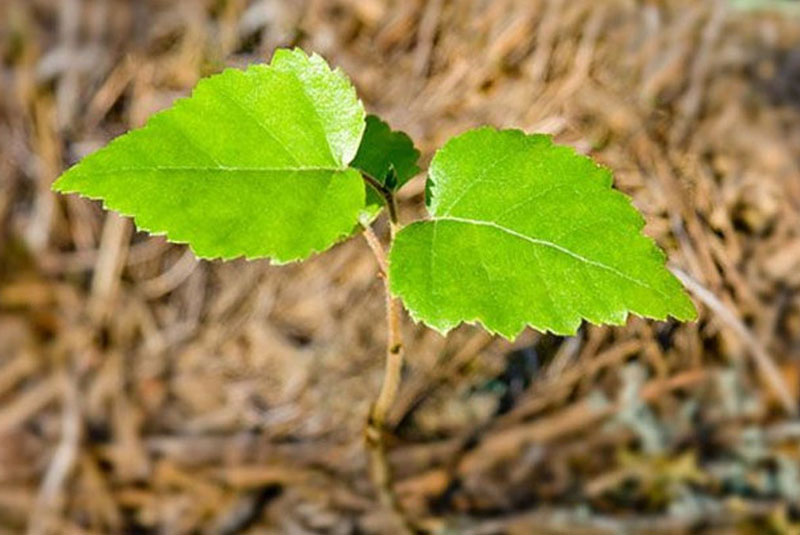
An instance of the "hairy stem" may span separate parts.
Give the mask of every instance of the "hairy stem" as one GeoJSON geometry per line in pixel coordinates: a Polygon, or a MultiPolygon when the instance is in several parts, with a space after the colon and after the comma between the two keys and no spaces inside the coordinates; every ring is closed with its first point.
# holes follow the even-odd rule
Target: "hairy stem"
{"type": "Polygon", "coordinates": [[[372,408],[370,418],[371,424],[380,429],[384,429],[386,421],[399,389],[403,360],[403,349],[399,323],[400,314],[397,301],[390,296],[387,287],[386,299],[387,344],[386,353],[386,364],[383,382],[378,398],[372,408]]]}
{"type": "MultiPolygon", "coordinates": [[[[400,323],[400,305],[391,295],[389,286],[388,265],[385,251],[369,225],[364,225],[364,237],[374,255],[379,266],[384,284],[385,296],[387,333],[386,348],[386,359],[383,382],[377,398],[371,408],[365,431],[365,438],[369,460],[370,475],[379,495],[381,503],[391,512],[404,535],[414,535],[418,532],[403,510],[393,489],[393,476],[386,449],[386,423],[400,386],[403,362],[403,347],[400,323]]],[[[392,223],[392,240],[394,237],[396,224],[392,223]]]]}
{"type": "Polygon", "coordinates": [[[363,225],[363,235],[378,264],[380,271],[380,275],[384,280],[384,282],[388,281],[388,263],[386,255],[382,245],[370,226],[367,225],[363,225]]]}

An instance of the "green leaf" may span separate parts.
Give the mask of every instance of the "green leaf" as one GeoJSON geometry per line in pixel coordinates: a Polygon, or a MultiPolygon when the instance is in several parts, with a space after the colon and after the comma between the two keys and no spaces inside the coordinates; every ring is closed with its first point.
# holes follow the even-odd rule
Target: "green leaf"
{"type": "MultiPolygon", "coordinates": [[[[368,174],[393,191],[397,191],[420,171],[417,164],[420,154],[407,134],[400,131],[393,131],[388,124],[375,115],[368,115],[366,119],[366,128],[357,155],[350,165],[368,174]]],[[[371,216],[375,216],[383,206],[383,200],[373,188],[367,187],[366,212],[371,216]]]]}
{"type": "Polygon", "coordinates": [[[397,190],[418,173],[420,169],[417,164],[420,154],[407,134],[401,131],[393,131],[387,123],[375,115],[369,114],[366,119],[366,128],[358,152],[351,165],[369,174],[384,185],[393,167],[396,177],[396,182],[392,189],[397,190]]]}
{"type": "Polygon", "coordinates": [[[365,126],[365,113],[348,78],[338,70],[332,71],[321,57],[296,50],[277,50],[270,65],[255,65],[244,71],[231,69],[201,81],[190,98],[180,100],[171,108],[152,117],[144,127],[120,137],[66,172],[54,185],[54,190],[103,200],[106,207],[134,217],[138,228],[156,234],[165,234],[170,241],[187,244],[202,258],[269,257],[279,263],[301,259],[327,248],[351,232],[364,205],[365,187],[358,171],[348,168],[358,149],[365,126]]]}
{"type": "Polygon", "coordinates": [[[652,241],[641,233],[644,221],[625,195],[612,189],[612,173],[569,148],[555,145],[547,135],[526,135],[521,131],[483,128],[454,137],[435,155],[429,173],[431,219],[411,224],[399,231],[390,254],[390,280],[393,293],[402,298],[413,317],[444,333],[461,322],[479,322],[491,331],[513,339],[526,325],[560,334],[574,334],[584,318],[595,323],[624,324],[629,312],[656,319],[674,317],[684,321],[695,317],[695,308],[677,280],[664,267],[664,255],[652,241]]]}

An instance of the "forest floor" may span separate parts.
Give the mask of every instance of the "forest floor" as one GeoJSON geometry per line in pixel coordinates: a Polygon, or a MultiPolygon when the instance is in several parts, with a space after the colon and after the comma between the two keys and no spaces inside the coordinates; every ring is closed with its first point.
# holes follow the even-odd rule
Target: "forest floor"
{"type": "MultiPolygon", "coordinates": [[[[392,533],[368,480],[362,438],[364,418],[381,382],[384,334],[381,283],[365,242],[355,239],[301,265],[197,262],[186,248],[134,232],[131,223],[78,198],[57,198],[48,187],[64,168],[187,93],[201,76],[269,58],[275,46],[298,45],[318,52],[350,74],[367,107],[416,139],[426,165],[435,149],[455,133],[483,124],[548,133],[605,163],[648,220],[646,230],[667,252],[670,264],[690,277],[701,318],[687,325],[630,319],[626,328],[584,326],[574,338],[526,332],[512,344],[489,336],[475,326],[462,326],[446,339],[405,318],[408,361],[389,445],[398,494],[407,511],[434,532],[473,535],[800,534],[800,127],[800,19],[783,10],[743,11],[726,1],[542,0],[0,0],[0,535],[355,534],[392,533]]],[[[402,192],[401,218],[417,217],[425,182],[421,174],[402,192]]]]}

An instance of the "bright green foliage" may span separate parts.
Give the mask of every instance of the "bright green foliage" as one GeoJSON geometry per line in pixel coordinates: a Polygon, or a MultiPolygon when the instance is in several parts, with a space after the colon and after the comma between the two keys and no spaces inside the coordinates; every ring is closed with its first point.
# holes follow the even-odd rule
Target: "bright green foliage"
{"type": "MultiPolygon", "coordinates": [[[[376,180],[390,196],[418,172],[419,153],[408,136],[365,112],[348,78],[339,71],[332,71],[322,58],[296,50],[277,50],[270,64],[253,66],[245,71],[229,70],[199,82],[191,97],[152,117],[145,127],[125,134],[69,170],[53,184],[55,190],[103,200],[105,207],[133,216],[138,228],[187,244],[202,258],[268,257],[279,263],[305,258],[352,234],[357,225],[377,215],[385,201],[364,181],[376,180]]],[[[483,128],[453,138],[433,158],[425,195],[431,218],[401,228],[390,251],[390,285],[414,317],[443,332],[462,322],[480,322],[489,330],[513,339],[526,325],[562,334],[574,333],[583,318],[596,323],[622,324],[631,312],[647,317],[689,319],[696,313],[677,280],[665,269],[663,253],[642,232],[643,220],[624,195],[612,189],[611,173],[570,149],[554,145],[549,137],[483,128]]]]}
{"type": "Polygon", "coordinates": [[[396,191],[420,171],[417,164],[420,154],[407,134],[400,131],[393,131],[387,123],[374,115],[368,115],[366,119],[366,128],[358,153],[350,165],[369,174],[383,184],[396,191]],[[387,179],[393,167],[397,178],[393,184],[387,184],[387,179]]]}
{"type": "MultiPolygon", "coordinates": [[[[398,190],[421,170],[417,165],[420,154],[407,134],[400,131],[393,131],[388,124],[376,116],[368,115],[366,119],[366,129],[358,153],[350,165],[368,174],[393,191],[398,190]]],[[[373,188],[367,188],[367,212],[372,216],[377,214],[383,205],[382,199],[373,188]]]]}
{"type": "Polygon", "coordinates": [[[138,228],[167,236],[170,241],[188,243],[197,255],[204,258],[269,257],[280,263],[296,260],[327,248],[351,231],[365,202],[365,186],[358,171],[348,168],[358,149],[365,126],[365,113],[353,87],[343,73],[331,70],[321,57],[296,50],[278,50],[269,66],[255,65],[245,71],[229,70],[199,82],[191,97],[152,117],[145,127],[120,137],[66,172],[55,184],[53,189],[103,200],[106,207],[134,217],[138,228]]]}
{"type": "Polygon", "coordinates": [[[431,220],[415,222],[399,231],[390,255],[390,279],[393,292],[400,297],[413,316],[444,333],[461,322],[480,322],[489,330],[512,339],[527,325],[561,334],[574,334],[583,318],[596,323],[623,324],[629,312],[661,320],[670,315],[683,321],[695,317],[695,309],[678,282],[664,267],[664,256],[651,239],[641,234],[644,221],[624,194],[612,189],[612,174],[567,147],[554,145],[548,136],[481,128],[453,138],[436,155],[429,170],[431,220]]]}

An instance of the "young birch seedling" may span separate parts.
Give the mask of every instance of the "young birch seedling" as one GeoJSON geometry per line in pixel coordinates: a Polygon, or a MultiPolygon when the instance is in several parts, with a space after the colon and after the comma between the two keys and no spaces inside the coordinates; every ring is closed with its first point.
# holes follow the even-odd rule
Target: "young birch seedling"
{"type": "Polygon", "coordinates": [[[429,217],[403,226],[398,220],[395,194],[417,172],[418,152],[406,134],[393,131],[377,117],[367,116],[351,82],[340,70],[332,70],[320,56],[280,48],[268,65],[254,65],[244,71],[232,69],[200,81],[191,95],[152,117],[144,127],[125,134],[65,172],[54,184],[54,190],[102,200],[105,207],[134,218],[137,228],[189,246],[198,257],[207,259],[268,258],[279,264],[306,259],[361,230],[377,259],[386,287],[388,333],[384,382],[369,419],[366,433],[372,476],[384,503],[399,513],[384,450],[385,421],[399,386],[403,358],[399,300],[412,317],[444,334],[461,323],[478,323],[491,332],[513,340],[526,326],[563,335],[573,335],[583,320],[621,326],[631,313],[654,319],[694,319],[695,307],[665,266],[664,254],[642,231],[644,221],[626,196],[612,188],[611,172],[570,148],[554,144],[549,136],[485,127],[463,133],[447,142],[435,155],[429,168],[425,198],[429,217]],[[384,207],[392,223],[388,256],[369,225],[384,207]]]}

